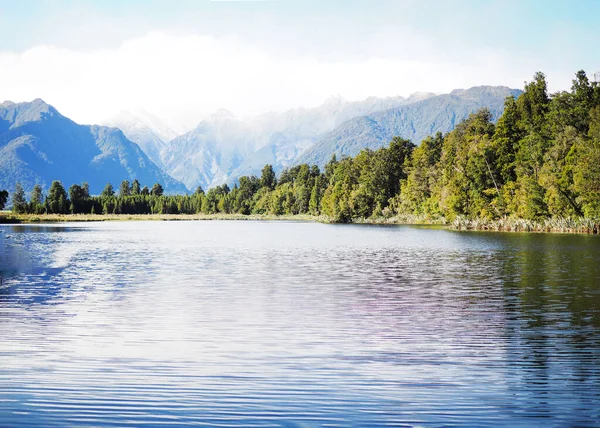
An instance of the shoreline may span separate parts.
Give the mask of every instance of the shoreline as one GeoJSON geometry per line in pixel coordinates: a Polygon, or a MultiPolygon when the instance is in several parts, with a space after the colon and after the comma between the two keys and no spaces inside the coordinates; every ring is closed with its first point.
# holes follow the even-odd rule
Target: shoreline
{"type": "Polygon", "coordinates": [[[0,212],[0,224],[22,224],[76,222],[94,222],[117,221],[203,221],[220,220],[265,221],[269,220],[292,221],[299,221],[328,222],[326,217],[322,216],[298,215],[282,215],[252,214],[248,215],[240,214],[136,214],[24,214],[4,213],[0,212]]]}
{"type": "MultiPolygon", "coordinates": [[[[450,230],[464,231],[530,233],[600,234],[600,219],[582,218],[553,218],[535,221],[530,220],[506,218],[491,220],[458,218],[451,222],[447,222],[444,218],[434,219],[408,215],[401,215],[392,217],[358,218],[347,224],[364,225],[410,225],[442,227],[450,230]]],[[[135,221],[211,221],[215,220],[240,221],[297,221],[336,224],[327,216],[300,215],[244,214],[89,214],[19,214],[5,211],[0,213],[0,225],[21,224],[32,224],[76,222],[135,221]]]]}

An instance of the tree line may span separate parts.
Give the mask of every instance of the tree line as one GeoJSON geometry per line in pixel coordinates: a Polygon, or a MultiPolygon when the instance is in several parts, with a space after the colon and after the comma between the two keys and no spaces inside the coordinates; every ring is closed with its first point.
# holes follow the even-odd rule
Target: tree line
{"type": "Polygon", "coordinates": [[[570,90],[549,95],[545,75],[537,73],[518,98],[507,97],[502,117],[494,124],[489,110],[483,109],[471,115],[448,134],[429,136],[416,147],[411,141],[395,136],[387,147],[376,150],[365,149],[355,156],[337,159],[335,154],[322,170],[314,165],[304,164],[285,169],[277,177],[271,165],[266,165],[259,176],[241,176],[232,189],[225,184],[205,191],[199,187],[192,195],[164,195],[161,185],[141,188],[138,181],[122,181],[117,193],[109,183],[100,195],[90,196],[87,184],[72,185],[67,192],[60,182],[54,181],[44,199],[41,186],[35,186],[27,202],[22,188],[17,184],[12,200],[14,211],[22,213],[172,214],[223,213],[256,214],[301,214],[324,215],[337,222],[349,222],[361,218],[374,218],[408,214],[434,219],[443,217],[450,221],[458,217],[493,219],[507,217],[538,219],[553,217],[600,217],[600,84],[590,81],[581,70],[576,75],[570,90]]]}

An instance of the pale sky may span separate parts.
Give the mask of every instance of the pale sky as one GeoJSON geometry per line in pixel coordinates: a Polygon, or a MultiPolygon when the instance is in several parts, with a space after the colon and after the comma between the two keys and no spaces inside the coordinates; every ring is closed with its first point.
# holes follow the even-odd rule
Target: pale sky
{"type": "Polygon", "coordinates": [[[27,101],[40,97],[79,123],[98,123],[123,109],[144,109],[162,118],[180,132],[193,127],[198,120],[223,107],[240,116],[253,116],[267,111],[316,106],[333,94],[355,101],[370,96],[407,96],[417,91],[442,93],[483,84],[521,87],[537,70],[546,73],[552,91],[567,89],[576,70],[585,69],[589,75],[600,70],[600,58],[597,47],[600,41],[600,1],[592,0],[472,0],[468,1],[422,0],[278,0],[271,1],[135,0],[0,0],[0,100],[27,101]]]}

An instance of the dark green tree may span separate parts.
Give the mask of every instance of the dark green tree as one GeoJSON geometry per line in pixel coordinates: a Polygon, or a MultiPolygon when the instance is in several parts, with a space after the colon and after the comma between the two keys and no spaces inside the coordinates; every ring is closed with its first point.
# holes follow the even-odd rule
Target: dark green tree
{"type": "Polygon", "coordinates": [[[268,164],[263,167],[261,172],[260,187],[265,187],[273,191],[277,183],[276,176],[274,171],[272,165],[268,164]]]}
{"type": "Polygon", "coordinates": [[[68,198],[67,193],[61,182],[56,180],[52,182],[45,202],[47,212],[52,213],[67,214],[69,211],[69,202],[68,198]]]}
{"type": "Polygon", "coordinates": [[[164,192],[163,188],[159,183],[155,183],[152,188],[151,191],[151,195],[156,196],[162,196],[164,192]]]}
{"type": "Polygon", "coordinates": [[[18,181],[15,186],[15,190],[12,197],[12,202],[13,206],[12,208],[13,212],[18,213],[26,213],[27,211],[28,205],[25,197],[25,193],[23,188],[18,181]]]}
{"type": "Polygon", "coordinates": [[[87,212],[87,204],[89,197],[84,187],[74,184],[69,188],[70,210],[73,214],[87,212]]]}
{"type": "Polygon", "coordinates": [[[123,197],[126,196],[130,196],[131,194],[131,188],[130,184],[128,180],[123,180],[120,185],[119,190],[119,196],[123,197]]]}
{"type": "Polygon", "coordinates": [[[8,191],[4,190],[1,190],[0,193],[0,211],[3,210],[6,205],[9,195],[8,191]]]}
{"type": "Polygon", "coordinates": [[[90,198],[89,185],[87,182],[83,182],[81,186],[82,188],[83,196],[85,199],[89,199],[90,198]]]}
{"type": "Polygon", "coordinates": [[[29,212],[36,214],[41,214],[45,211],[43,195],[42,191],[42,187],[37,183],[33,188],[30,197],[30,203],[29,212]]]}
{"type": "Polygon", "coordinates": [[[136,179],[135,178],[131,186],[131,194],[134,195],[140,195],[141,193],[141,189],[139,181],[136,179]]]}
{"type": "Polygon", "coordinates": [[[101,196],[106,197],[111,197],[115,195],[115,193],[113,187],[111,183],[107,183],[102,192],[101,191],[101,196]]]}

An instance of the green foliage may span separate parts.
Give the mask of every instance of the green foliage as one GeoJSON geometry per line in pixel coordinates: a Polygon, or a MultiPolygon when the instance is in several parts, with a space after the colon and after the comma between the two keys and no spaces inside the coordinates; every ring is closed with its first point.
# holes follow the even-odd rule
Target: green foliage
{"type": "Polygon", "coordinates": [[[101,196],[107,197],[111,197],[114,196],[115,193],[113,187],[111,183],[108,183],[103,190],[101,194],[101,196]]]}
{"type": "Polygon", "coordinates": [[[130,196],[132,194],[132,190],[130,186],[130,184],[128,180],[123,180],[120,185],[119,190],[119,195],[122,197],[130,196]]]}
{"type": "Polygon", "coordinates": [[[13,212],[18,213],[26,213],[28,204],[25,198],[25,193],[23,188],[18,181],[15,186],[15,190],[12,197],[12,208],[13,212]]]}
{"type": "Polygon", "coordinates": [[[472,115],[444,138],[439,160],[431,161],[431,140],[425,140],[406,165],[408,176],[392,206],[399,212],[432,216],[439,214],[447,218],[488,219],[511,217],[534,220],[552,217],[592,216],[600,214],[600,88],[597,83],[590,83],[584,72],[578,72],[570,92],[548,95],[545,75],[537,73],[518,99],[508,98],[502,115],[495,126],[490,122],[489,114],[483,111],[472,115]]]}
{"type": "Polygon", "coordinates": [[[0,210],[3,210],[7,202],[9,195],[8,191],[4,190],[1,190],[0,193],[0,210]]]}
{"type": "Polygon", "coordinates": [[[90,196],[89,191],[85,183],[80,186],[74,183],[69,189],[70,210],[72,214],[85,213],[89,213],[91,208],[89,201],[90,196]]]}
{"type": "Polygon", "coordinates": [[[41,214],[45,212],[44,199],[43,195],[42,188],[39,184],[36,184],[33,189],[30,196],[29,208],[29,212],[35,214],[41,214]]]}
{"type": "Polygon", "coordinates": [[[156,196],[162,196],[164,192],[163,188],[159,183],[155,183],[152,188],[150,192],[151,195],[156,196]]]}
{"type": "Polygon", "coordinates": [[[140,195],[141,193],[141,189],[139,181],[136,179],[135,179],[132,184],[131,189],[131,195],[140,195]]]}
{"type": "Polygon", "coordinates": [[[264,187],[273,190],[276,185],[276,176],[274,171],[271,165],[267,164],[262,170],[260,181],[260,187],[264,187]]]}
{"type": "Polygon", "coordinates": [[[68,197],[65,189],[60,181],[53,181],[47,195],[45,203],[47,213],[65,214],[70,211],[70,206],[68,197]]]}
{"type": "Polygon", "coordinates": [[[424,140],[412,153],[412,157],[405,162],[405,169],[407,177],[402,183],[401,192],[395,196],[392,206],[395,211],[401,214],[408,214],[425,215],[429,217],[435,217],[440,214],[437,201],[432,195],[440,179],[440,174],[437,166],[441,156],[444,139],[441,133],[437,133],[435,137],[430,137],[424,140]]]}

